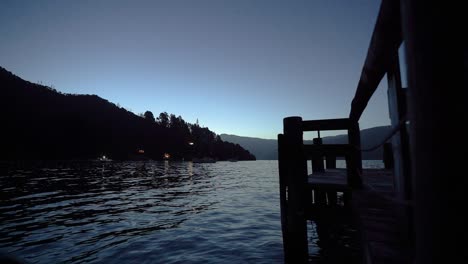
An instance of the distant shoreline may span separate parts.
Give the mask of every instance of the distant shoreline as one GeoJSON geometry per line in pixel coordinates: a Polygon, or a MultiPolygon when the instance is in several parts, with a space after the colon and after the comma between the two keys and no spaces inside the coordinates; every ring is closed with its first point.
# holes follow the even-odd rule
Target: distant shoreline
{"type": "MultiPolygon", "coordinates": [[[[0,160],[0,164],[23,163],[88,163],[93,162],[97,163],[128,162],[161,162],[166,160],[120,160],[104,161],[89,159],[73,159],[67,160],[63,159],[65,160],[0,160]]],[[[259,159],[257,160],[238,160],[241,161],[277,161],[277,159],[259,159]]],[[[169,160],[172,162],[191,162],[191,160],[169,160]]],[[[381,159],[365,159],[367,160],[362,160],[365,161],[384,161],[381,159]]],[[[222,161],[217,161],[220,162],[230,162],[227,160],[220,160],[222,161]]],[[[339,160],[345,160],[343,159],[336,159],[339,160]]]]}

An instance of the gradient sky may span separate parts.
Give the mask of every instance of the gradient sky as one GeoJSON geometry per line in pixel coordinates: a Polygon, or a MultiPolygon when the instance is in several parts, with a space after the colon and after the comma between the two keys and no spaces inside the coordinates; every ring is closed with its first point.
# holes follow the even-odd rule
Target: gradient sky
{"type": "MultiPolygon", "coordinates": [[[[378,0],[328,0],[288,1],[260,0],[221,0],[87,1],[42,1],[2,0],[0,4],[0,65],[27,80],[44,84],[66,93],[95,94],[137,113],[149,110],[156,115],[164,111],[180,115],[187,121],[194,123],[198,117],[200,124],[219,134],[224,133],[274,139],[282,130],[282,119],[287,116],[298,115],[306,119],[340,118],[348,116],[367,51],[380,4],[378,0]]],[[[385,78],[360,120],[361,129],[389,124],[386,92],[387,86],[385,78]]]]}

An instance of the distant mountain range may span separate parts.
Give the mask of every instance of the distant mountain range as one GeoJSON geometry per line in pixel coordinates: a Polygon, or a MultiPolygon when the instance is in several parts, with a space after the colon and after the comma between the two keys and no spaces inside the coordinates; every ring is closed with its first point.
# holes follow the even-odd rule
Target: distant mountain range
{"type": "MultiPolygon", "coordinates": [[[[222,140],[238,144],[255,155],[258,160],[276,160],[278,155],[277,150],[277,140],[271,139],[264,139],[251,137],[247,137],[225,134],[221,134],[220,136],[222,140]]],[[[361,148],[364,149],[372,147],[380,143],[383,139],[391,130],[391,126],[380,126],[377,127],[361,130],[361,148]]],[[[372,160],[378,160],[382,159],[383,152],[383,148],[379,146],[376,150],[368,152],[362,152],[363,159],[372,160]]],[[[323,142],[326,144],[347,144],[347,135],[336,135],[338,136],[323,137],[323,142]]],[[[311,144],[311,141],[306,141],[306,144],[311,144]]]]}
{"type": "Polygon", "coordinates": [[[180,116],[170,115],[163,112],[156,119],[150,111],[137,115],[96,95],[81,95],[61,93],[49,87],[29,82],[0,67],[0,116],[2,132],[0,139],[0,160],[94,159],[104,155],[113,159],[149,159],[160,160],[165,156],[175,160],[209,157],[221,160],[235,159],[242,160],[251,160],[256,159],[253,155],[238,145],[222,141],[221,138],[207,128],[185,122],[180,116]]]}

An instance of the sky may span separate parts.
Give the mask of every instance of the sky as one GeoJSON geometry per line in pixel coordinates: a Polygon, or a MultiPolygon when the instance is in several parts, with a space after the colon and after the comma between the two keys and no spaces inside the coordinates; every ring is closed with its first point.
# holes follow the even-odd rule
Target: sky
{"type": "MultiPolygon", "coordinates": [[[[282,133],[282,119],[288,116],[301,116],[305,120],[348,117],[379,9],[380,0],[306,0],[302,1],[250,0],[163,0],[141,1],[98,0],[94,1],[48,0],[1,0],[0,5],[0,66],[29,81],[42,83],[65,93],[96,94],[137,114],[150,110],[155,116],[164,111],[182,116],[187,122],[195,123],[198,118],[200,124],[219,134],[223,133],[264,138],[276,138],[278,133],[282,133]]],[[[389,124],[387,97],[387,85],[385,77],[360,120],[361,129],[389,124]]]]}

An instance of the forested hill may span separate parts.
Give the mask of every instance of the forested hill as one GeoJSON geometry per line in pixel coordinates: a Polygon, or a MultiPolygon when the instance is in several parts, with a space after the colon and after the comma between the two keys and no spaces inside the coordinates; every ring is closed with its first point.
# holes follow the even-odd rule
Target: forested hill
{"type": "Polygon", "coordinates": [[[86,95],[64,94],[49,87],[25,81],[0,66],[0,110],[2,133],[0,140],[0,160],[37,159],[94,159],[104,154],[113,159],[150,159],[159,160],[163,158],[164,153],[169,153],[172,159],[190,159],[194,157],[211,157],[220,160],[234,159],[243,160],[251,160],[256,159],[253,155],[239,145],[222,141],[220,137],[205,127],[185,122],[182,117],[171,114],[161,113],[156,119],[150,111],[137,115],[117,105],[95,95],[86,95]]]}

